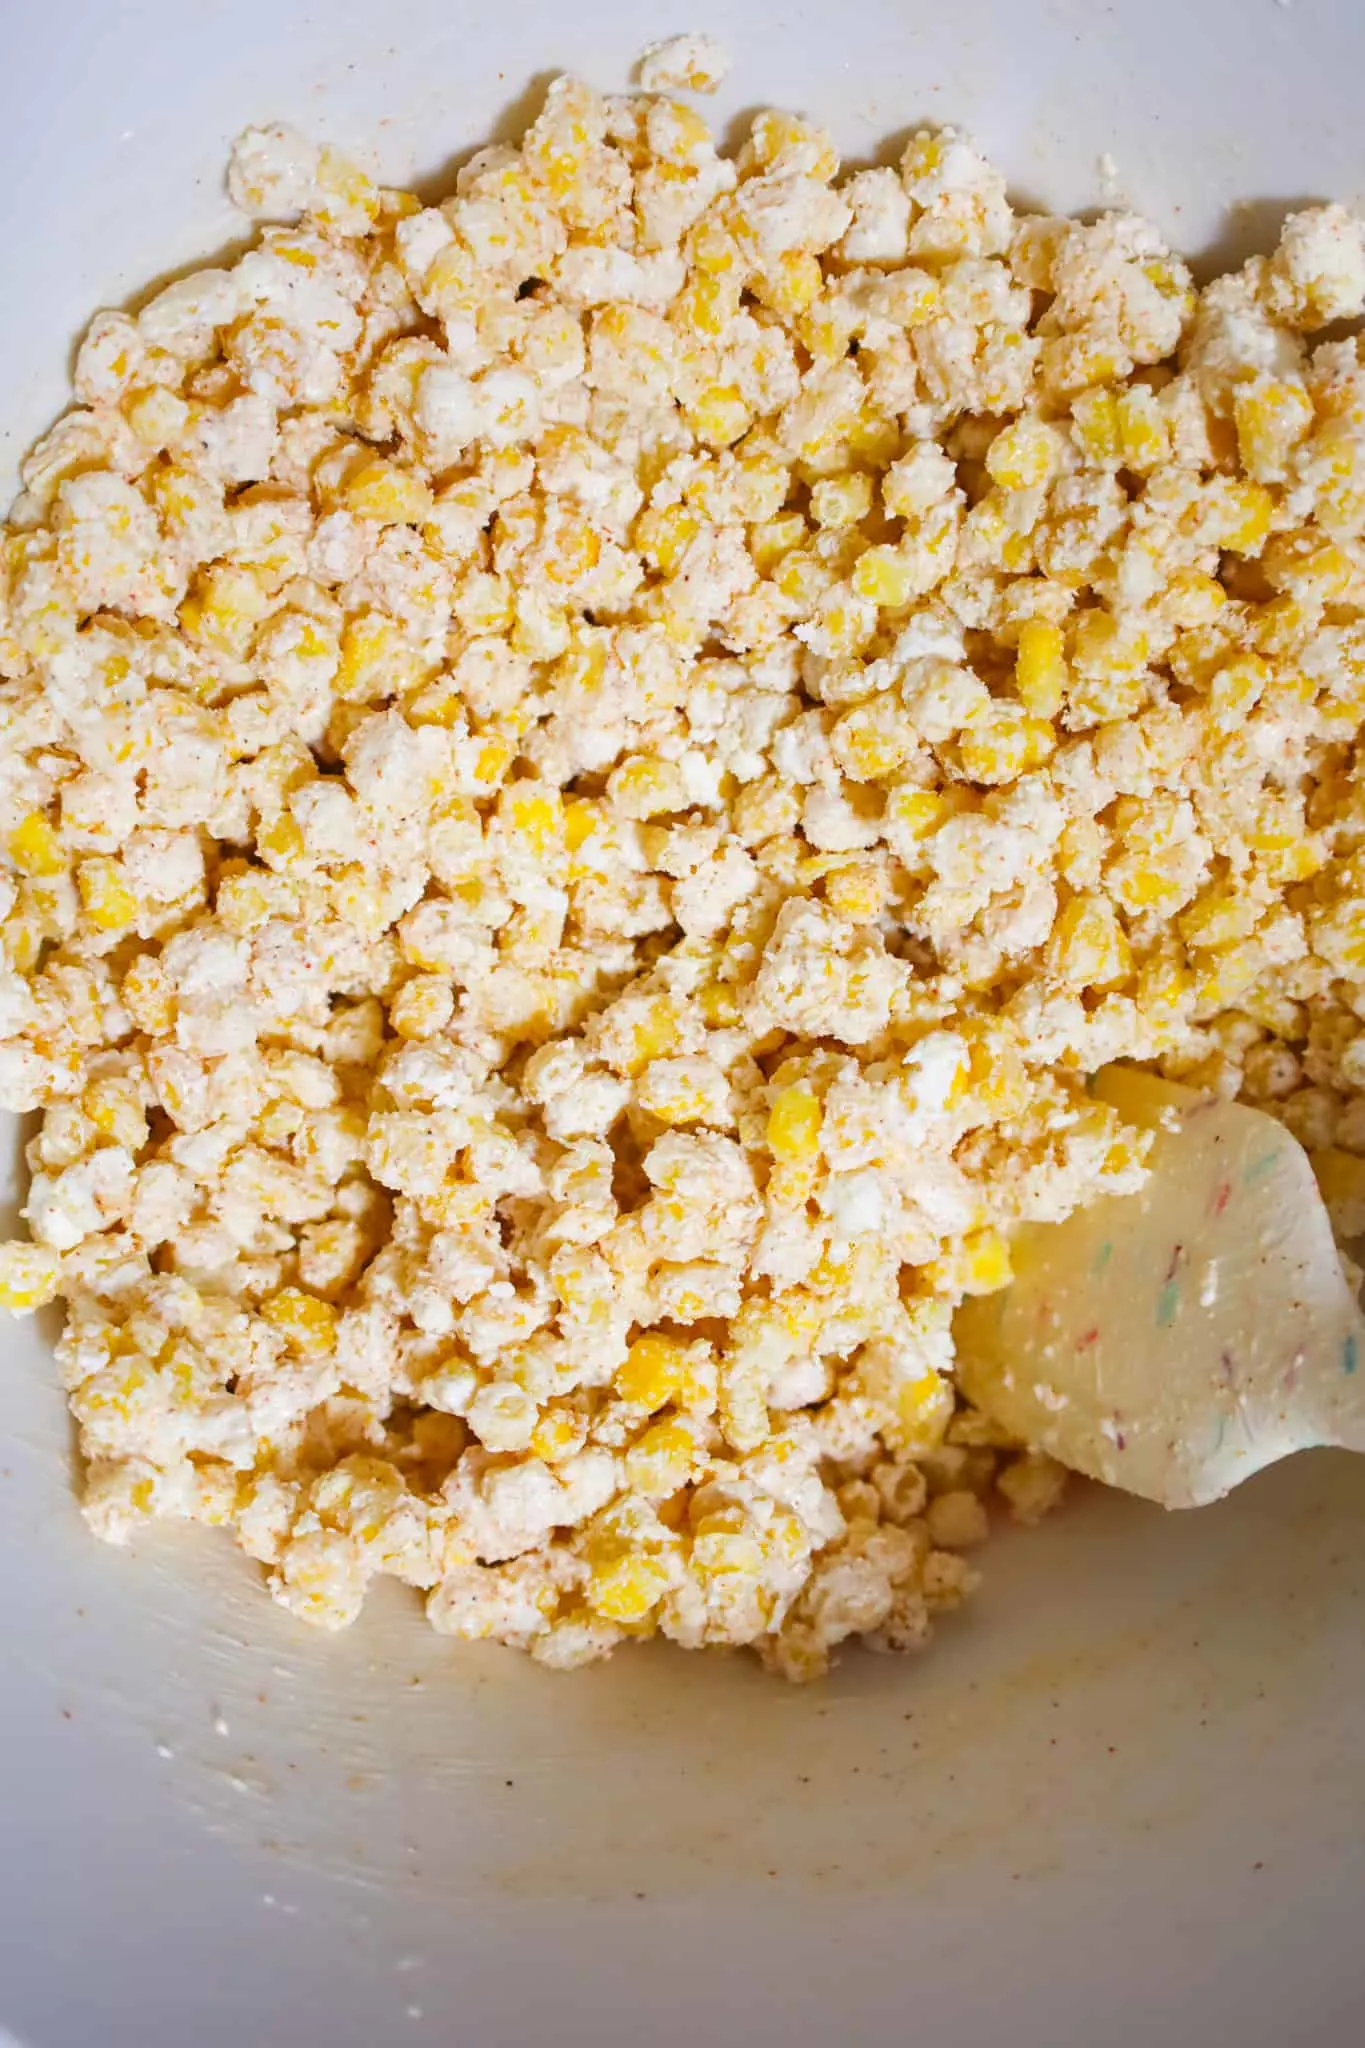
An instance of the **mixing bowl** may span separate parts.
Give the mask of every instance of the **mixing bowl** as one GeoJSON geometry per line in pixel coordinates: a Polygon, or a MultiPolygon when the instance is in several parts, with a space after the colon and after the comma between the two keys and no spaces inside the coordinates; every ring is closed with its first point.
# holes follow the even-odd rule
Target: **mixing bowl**
{"type": "MultiPolygon", "coordinates": [[[[1365,1855],[1365,1472],[1325,1453],[1268,1473],[1218,1508],[1181,1518],[1092,1492],[1039,1532],[1001,1536],[986,1553],[987,1590],[915,1663],[850,1657],[826,1686],[788,1690],[743,1661],[640,1651],[569,1678],[427,1633],[412,1599],[385,1585],[348,1635],[310,1634],[265,1599],[246,1561],[204,1533],[157,1533],[122,1555],[90,1540],[72,1503],[67,1425],[43,1321],[0,1328],[0,2027],[26,2048],[270,2048],[659,2043],[982,2042],[1344,2044],[1363,2038],[1365,1956],[1357,1928],[1365,1855]]],[[[474,10],[462,0],[126,0],[8,8],[0,106],[8,310],[0,329],[0,466],[6,470],[64,401],[68,344],[85,315],[239,235],[221,188],[227,144],[247,121],[274,117],[375,154],[390,178],[439,177],[450,155],[524,118],[528,82],[563,67],[615,88],[648,37],[694,26],[719,32],[736,57],[718,119],[768,101],[820,113],[855,159],[923,117],[967,124],[1028,199],[1073,209],[1119,193],[1212,261],[1264,245],[1289,202],[1362,195],[1358,111],[1365,14],[1327,1],[864,0],[856,7],[708,0],[677,18],[622,4],[572,12],[540,0],[474,10]]]]}

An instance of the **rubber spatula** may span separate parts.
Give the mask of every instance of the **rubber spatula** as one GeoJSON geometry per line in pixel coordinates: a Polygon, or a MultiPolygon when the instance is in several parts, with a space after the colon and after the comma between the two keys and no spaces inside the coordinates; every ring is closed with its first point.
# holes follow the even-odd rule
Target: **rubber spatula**
{"type": "Polygon", "coordinates": [[[1102,1199],[1058,1225],[1025,1225],[1011,1246],[1016,1278],[1003,1293],[966,1303],[955,1319],[959,1382],[971,1400],[1027,1444],[1102,1482],[1178,1508],[1209,1503],[1262,1467],[1302,1448],[1329,1443],[1365,1451],[1365,1327],[1306,1154],[1285,1128],[1262,1113],[1161,1081],[1138,1070],[1113,1067],[1096,1076],[1092,1092],[1155,1134],[1148,1179],[1139,1193],[1102,1199]]]}

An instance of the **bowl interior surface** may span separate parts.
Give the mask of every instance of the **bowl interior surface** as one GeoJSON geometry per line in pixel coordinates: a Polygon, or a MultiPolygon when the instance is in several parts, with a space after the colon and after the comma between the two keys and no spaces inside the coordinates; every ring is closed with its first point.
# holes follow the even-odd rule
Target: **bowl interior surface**
{"type": "MultiPolygon", "coordinates": [[[[0,1327],[0,1643],[0,2025],[27,2048],[435,2041],[504,2048],[550,2043],[891,2041],[922,2027],[967,2045],[1007,2027],[1016,2048],[1095,2042],[1343,2043],[1360,2038],[1365,1978],[1356,1904],[1365,1875],[1365,1473],[1344,1455],[1316,1454],[1264,1475],[1218,1508],[1181,1518],[1091,1491],[1044,1529],[991,1544],[985,1592],[916,1663],[850,1657],[825,1687],[786,1690],[741,1661],[644,1650],[570,1678],[432,1636],[393,1586],[340,1638],[307,1633],[264,1598],[254,1567],[202,1532],[148,1536],[130,1557],[95,1544],[71,1503],[68,1430],[42,1321],[0,1327]]],[[[275,118],[372,154],[392,181],[439,176],[460,153],[527,118],[527,85],[563,68],[618,89],[645,41],[685,26],[715,29],[736,60],[713,111],[722,126],[769,102],[818,114],[854,160],[924,119],[967,126],[1029,201],[1071,210],[1123,197],[1213,266],[1269,244],[1289,203],[1364,196],[1358,112],[1365,11],[1272,0],[1031,0],[866,0],[857,8],[710,0],[675,15],[613,4],[574,14],[538,0],[478,11],[453,0],[330,0],[74,1],[14,11],[0,83],[0,182],[7,193],[7,315],[0,327],[0,471],[65,403],[70,343],[89,315],[241,236],[221,187],[229,140],[248,121],[275,118]]]]}

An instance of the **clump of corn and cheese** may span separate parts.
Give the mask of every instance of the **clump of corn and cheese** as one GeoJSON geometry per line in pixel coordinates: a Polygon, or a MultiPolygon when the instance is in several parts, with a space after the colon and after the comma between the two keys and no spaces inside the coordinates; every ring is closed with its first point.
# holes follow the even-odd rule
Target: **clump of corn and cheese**
{"type": "MultiPolygon", "coordinates": [[[[570,1666],[635,1636],[750,1647],[791,1677],[816,1675],[845,1638],[908,1650],[963,1596],[997,1491],[1027,1520],[1057,1498],[1060,1476],[955,1399],[951,1318],[961,1298],[1007,1284],[1012,1229],[1138,1182],[1144,1144],[1084,1087],[1101,1063],[1134,1058],[1273,1107],[1314,1150],[1336,1212],[1365,1220],[1365,545],[1365,363],[1357,340],[1310,340],[1365,301],[1362,228],[1337,206],[1292,215],[1276,252],[1200,292],[1151,226],[1122,213],[1090,223],[1014,213],[999,175],[953,130],[916,133],[898,165],[843,176],[825,131],[770,111],[730,161],[689,105],[557,81],[520,146],[483,149],[433,207],[278,127],[240,139],[230,189],[266,225],[239,263],[179,279],[133,314],[99,313],[77,355],[75,405],[31,454],[0,550],[0,1089],[9,1108],[38,1112],[25,1241],[0,1250],[0,1299],[16,1310],[65,1301],[60,1360],[84,1449],[86,1515],[110,1539],[158,1516],[227,1525],[298,1616],[344,1625],[379,1572],[423,1590],[434,1625],[570,1666]]],[[[672,51],[649,72],[706,84],[706,53],[672,51]]]]}

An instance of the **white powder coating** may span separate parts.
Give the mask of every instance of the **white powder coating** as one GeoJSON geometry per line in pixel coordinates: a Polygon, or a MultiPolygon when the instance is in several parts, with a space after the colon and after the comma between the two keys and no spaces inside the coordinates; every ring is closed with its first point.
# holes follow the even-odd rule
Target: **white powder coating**
{"type": "MultiPolygon", "coordinates": [[[[911,1651],[968,1591],[989,1497],[1033,1520],[1059,1497],[1057,1468],[994,1440],[954,1393],[951,1318],[962,1297],[1008,1284],[1010,1232],[1140,1179],[1144,1142],[1083,1087],[1108,1059],[1158,1060],[1201,1085],[1264,1100],[1312,1146],[1336,1215],[1365,1214],[1365,882],[1353,761],[1365,705],[1365,373],[1356,341],[1313,341],[1365,298],[1365,239],[1341,207],[1294,215],[1276,252],[1200,294],[1151,226],[1119,211],[1089,224],[1013,212],[1001,176],[954,130],[916,133],[898,165],[846,176],[819,126],[770,111],[730,160],[687,104],[556,81],[520,145],[480,151],[439,207],[379,185],[341,152],[270,125],[240,139],[230,190],[265,225],[241,262],[177,280],[133,315],[98,313],[77,356],[74,407],[33,452],[0,551],[0,1101],[42,1118],[30,1148],[29,1241],[0,1248],[0,1301],[68,1304],[59,1358],[85,1451],[85,1512],[110,1539],[162,1515],[227,1525],[295,1614],[340,1627],[381,1572],[421,1590],[436,1627],[513,1643],[560,1669],[655,1631],[685,1645],[749,1645],[790,1677],[816,1676],[848,1637],[911,1651]]],[[[724,67],[707,37],[679,37],[646,57],[649,90],[708,90],[724,67]]]]}
{"type": "Polygon", "coordinates": [[[688,90],[703,94],[715,93],[731,68],[728,54],[716,38],[692,31],[649,45],[643,53],[638,66],[639,84],[644,91],[654,93],[688,90]]]}

